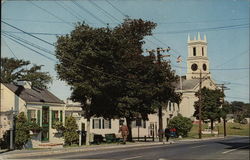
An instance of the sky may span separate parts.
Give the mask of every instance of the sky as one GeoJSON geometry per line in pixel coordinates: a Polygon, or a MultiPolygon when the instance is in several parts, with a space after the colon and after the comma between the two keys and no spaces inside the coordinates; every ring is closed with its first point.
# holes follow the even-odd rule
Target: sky
{"type": "Polygon", "coordinates": [[[55,1],[50,0],[42,1],[5,0],[2,2],[1,33],[1,57],[11,57],[19,59],[29,60],[32,64],[43,65],[42,71],[47,72],[53,77],[53,82],[50,86],[49,90],[62,100],[66,100],[71,94],[70,87],[64,82],[59,80],[55,70],[56,58],[53,56],[55,49],[52,44],[56,43],[57,36],[68,34],[74,29],[75,23],[84,21],[91,26],[96,27],[105,27],[108,23],[111,28],[121,23],[126,16],[135,20],[139,18],[157,23],[157,27],[153,31],[153,36],[145,37],[145,44],[143,48],[146,54],[146,49],[155,49],[158,47],[164,48],[171,47],[170,58],[172,67],[178,75],[186,75],[187,41],[188,33],[192,39],[199,31],[202,37],[206,34],[208,45],[208,56],[212,78],[218,84],[224,83],[229,90],[225,90],[225,100],[230,101],[238,101],[249,102],[249,8],[250,0],[95,0],[55,1]],[[34,44],[43,49],[43,51],[28,45],[29,49],[21,45],[25,41],[34,44]],[[181,70],[176,62],[177,56],[182,56],[183,61],[181,70]],[[13,41],[9,38],[11,36],[23,41],[13,41]],[[38,40],[30,35],[32,35],[45,41],[38,40]]]}

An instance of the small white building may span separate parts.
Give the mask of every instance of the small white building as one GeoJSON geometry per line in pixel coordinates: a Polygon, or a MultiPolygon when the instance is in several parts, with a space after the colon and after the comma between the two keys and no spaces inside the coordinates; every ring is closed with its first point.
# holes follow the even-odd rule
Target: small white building
{"type": "MultiPolygon", "coordinates": [[[[105,138],[105,134],[109,134],[113,133],[117,135],[119,138],[120,134],[118,131],[119,131],[119,127],[122,121],[127,122],[123,119],[112,119],[108,120],[101,117],[91,117],[90,122],[90,133],[102,135],[105,138]]],[[[156,114],[151,114],[148,116],[149,120],[145,121],[141,120],[135,121],[132,122],[132,136],[133,138],[142,137],[158,137],[158,115],[156,114]]],[[[74,116],[78,125],[78,129],[81,131],[87,131],[87,124],[86,126],[87,121],[82,115],[83,112],[80,103],[75,103],[69,100],[68,100],[64,103],[66,103],[65,112],[65,116],[74,116]]],[[[179,110],[177,104],[171,103],[169,103],[167,107],[164,108],[163,113],[163,128],[166,128],[168,123],[170,119],[178,114],[179,110]]],[[[84,141],[83,138],[82,141],[84,141]]]]}
{"type": "Polygon", "coordinates": [[[64,109],[65,105],[64,102],[59,99],[54,95],[45,89],[31,88],[31,83],[24,81],[19,81],[17,85],[13,84],[7,84],[5,83],[1,84],[1,91],[0,114],[0,139],[8,130],[13,131],[13,117],[19,113],[24,112],[28,119],[28,121],[37,123],[41,128],[42,126],[42,131],[38,134],[32,136],[30,141],[26,145],[27,148],[41,148],[45,147],[58,146],[62,147],[64,141],[62,137],[56,137],[55,134],[56,130],[52,128],[52,124],[55,121],[59,121],[64,122],[64,113],[65,115],[64,109]]]}

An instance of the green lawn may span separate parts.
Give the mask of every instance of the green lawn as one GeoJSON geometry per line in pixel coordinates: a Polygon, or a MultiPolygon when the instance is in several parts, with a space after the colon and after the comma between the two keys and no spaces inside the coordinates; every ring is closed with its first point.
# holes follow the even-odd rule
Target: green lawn
{"type": "MultiPolygon", "coordinates": [[[[249,136],[249,124],[230,123],[227,123],[227,135],[234,135],[249,136]]],[[[188,137],[186,138],[198,138],[198,124],[194,124],[191,130],[188,134],[188,137]]],[[[224,135],[223,123],[220,123],[214,127],[214,131],[218,131],[219,129],[219,135],[224,135]]],[[[202,137],[212,137],[217,135],[207,134],[203,134],[202,137]]],[[[203,130],[209,126],[207,124],[203,124],[202,126],[202,130],[203,130]]]]}

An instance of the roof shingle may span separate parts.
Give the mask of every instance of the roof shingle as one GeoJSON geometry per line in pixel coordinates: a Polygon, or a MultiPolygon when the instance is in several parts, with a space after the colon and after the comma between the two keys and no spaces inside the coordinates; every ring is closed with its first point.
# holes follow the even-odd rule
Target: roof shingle
{"type": "Polygon", "coordinates": [[[18,96],[26,102],[35,102],[52,103],[56,103],[63,104],[65,103],[50,92],[49,91],[45,89],[41,89],[35,88],[29,89],[25,88],[22,86],[11,84],[4,83],[4,85],[18,96]]]}

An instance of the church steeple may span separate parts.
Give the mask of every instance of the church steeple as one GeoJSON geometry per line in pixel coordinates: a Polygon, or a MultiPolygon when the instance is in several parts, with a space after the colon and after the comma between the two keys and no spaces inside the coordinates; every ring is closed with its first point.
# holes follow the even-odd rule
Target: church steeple
{"type": "Polygon", "coordinates": [[[202,76],[210,77],[209,76],[209,63],[207,55],[207,42],[206,35],[204,35],[204,39],[201,38],[200,34],[199,32],[197,37],[196,39],[196,35],[193,40],[191,40],[189,34],[188,37],[188,49],[187,68],[187,79],[191,79],[198,78],[199,76],[200,71],[202,72],[202,76]]]}

